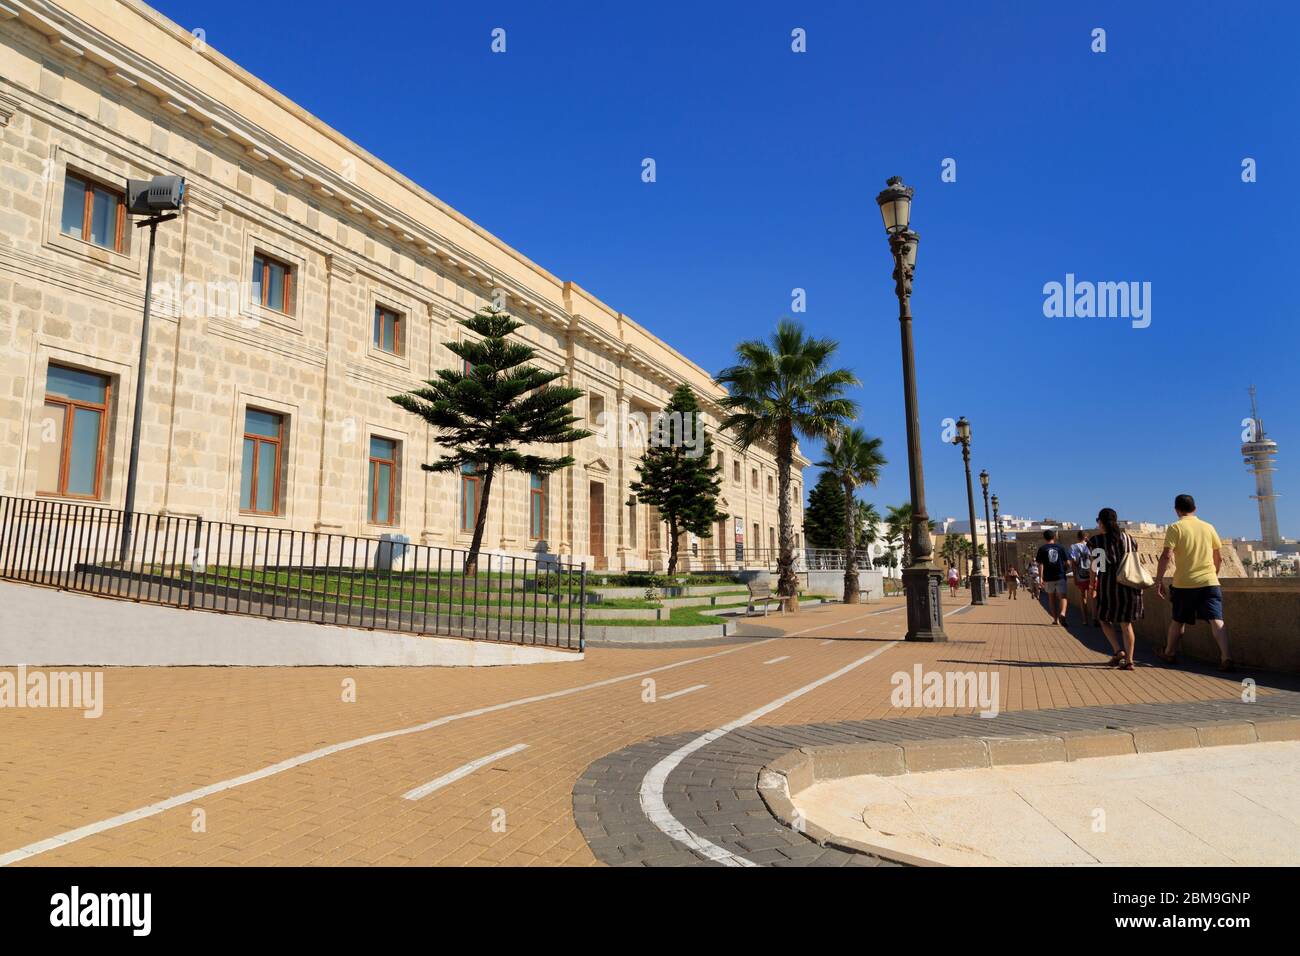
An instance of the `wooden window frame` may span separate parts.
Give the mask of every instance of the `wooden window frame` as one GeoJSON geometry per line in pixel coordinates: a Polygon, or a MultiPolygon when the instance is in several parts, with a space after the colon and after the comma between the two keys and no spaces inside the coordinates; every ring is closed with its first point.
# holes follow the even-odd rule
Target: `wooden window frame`
{"type": "MultiPolygon", "coordinates": [[[[248,405],[245,409],[245,429],[243,440],[253,440],[253,460],[250,481],[249,508],[240,507],[240,513],[261,516],[281,516],[281,486],[283,463],[283,445],[285,414],[248,405]],[[266,511],[257,509],[258,468],[261,452],[261,446],[263,442],[275,445],[275,470],[273,482],[273,493],[272,510],[266,511]],[[276,416],[278,421],[277,434],[275,438],[247,432],[247,412],[253,410],[276,416]]],[[[242,458],[241,460],[241,481],[242,479],[242,458]]]]}
{"type": "Polygon", "coordinates": [[[293,279],[295,270],[292,264],[276,256],[265,253],[256,248],[253,254],[255,267],[257,259],[262,260],[261,297],[254,305],[285,316],[293,317],[293,279]],[[283,288],[283,309],[278,309],[268,302],[270,265],[279,265],[285,273],[283,288]]]}
{"type": "Polygon", "coordinates": [[[72,498],[84,500],[102,500],[103,469],[109,421],[108,410],[112,395],[112,378],[97,372],[72,368],[55,363],[50,363],[56,366],[99,376],[105,380],[105,396],[103,404],[84,402],[49,392],[45,392],[44,403],[63,405],[64,417],[57,486],[57,491],[37,492],[38,496],[72,498]],[[90,495],[68,493],[67,488],[75,415],[77,408],[97,412],[101,415],[99,440],[96,452],[94,493],[90,495]]]}
{"type": "Polygon", "coordinates": [[[751,490],[758,491],[760,487],[759,478],[759,471],[756,467],[751,470],[751,490]]]}
{"type": "Polygon", "coordinates": [[[372,435],[372,440],[375,438],[392,443],[393,450],[391,459],[377,458],[371,453],[369,457],[369,483],[370,481],[368,524],[394,527],[397,523],[397,503],[398,467],[400,442],[381,435],[372,435]],[[377,477],[379,465],[390,465],[390,476],[388,496],[388,521],[378,520],[378,484],[377,477]]]}
{"type": "Polygon", "coordinates": [[[545,476],[538,476],[530,473],[529,518],[529,524],[530,540],[541,540],[546,537],[547,513],[547,481],[545,476]],[[540,526],[535,528],[533,524],[534,506],[539,501],[536,512],[540,526]],[[534,479],[540,477],[540,483],[535,488],[532,483],[534,479]]]}
{"type": "Polygon", "coordinates": [[[376,303],[375,308],[375,321],[373,332],[374,347],[377,351],[400,358],[405,356],[405,317],[401,312],[376,303]],[[394,350],[390,351],[383,347],[385,322],[385,317],[392,318],[394,329],[394,350]]]}
{"type": "MultiPolygon", "coordinates": [[[[81,184],[85,190],[81,231],[81,241],[119,253],[125,253],[125,230],[126,214],[125,197],[122,192],[95,179],[67,169],[65,173],[65,191],[69,181],[75,181],[81,184]],[[92,230],[94,197],[95,189],[113,196],[114,204],[113,245],[102,245],[90,238],[92,230]]],[[[62,222],[60,222],[60,232],[62,232],[62,222]]]]}
{"type": "Polygon", "coordinates": [[[476,473],[461,471],[461,496],[459,504],[460,531],[472,533],[477,523],[481,501],[480,491],[481,477],[476,473]],[[474,512],[469,521],[466,521],[466,484],[471,485],[474,496],[474,512]]]}

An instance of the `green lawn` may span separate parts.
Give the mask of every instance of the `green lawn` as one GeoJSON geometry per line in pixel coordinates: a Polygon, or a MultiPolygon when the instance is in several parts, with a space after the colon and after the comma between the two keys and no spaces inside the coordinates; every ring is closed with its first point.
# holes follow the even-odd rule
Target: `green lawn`
{"type": "MultiPolygon", "coordinates": [[[[580,609],[569,601],[553,599],[572,596],[578,591],[566,587],[568,575],[542,575],[539,588],[524,589],[525,577],[486,572],[470,577],[450,572],[348,570],[272,570],[215,566],[196,576],[197,581],[216,587],[246,588],[269,597],[275,595],[339,605],[340,619],[359,620],[372,614],[380,617],[387,611],[422,614],[430,618],[471,617],[485,623],[494,621],[577,623],[580,609]]],[[[664,627],[720,624],[720,617],[705,610],[742,609],[747,605],[747,591],[742,589],[716,595],[716,605],[703,598],[698,605],[671,608],[667,620],[592,620],[592,626],[664,627]]],[[[659,601],[642,598],[607,599],[588,606],[603,609],[652,609],[664,607],[659,601]]],[[[186,570],[172,569],[179,576],[189,576],[186,570]]]]}

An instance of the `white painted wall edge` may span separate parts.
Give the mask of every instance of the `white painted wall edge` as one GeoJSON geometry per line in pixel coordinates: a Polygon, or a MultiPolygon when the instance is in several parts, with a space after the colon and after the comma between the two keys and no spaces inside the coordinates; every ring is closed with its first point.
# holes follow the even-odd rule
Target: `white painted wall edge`
{"type": "Polygon", "coordinates": [[[499,642],[423,636],[304,622],[286,621],[138,603],[10,582],[0,582],[0,666],[409,666],[491,666],[582,661],[584,654],[574,651],[499,642]]]}

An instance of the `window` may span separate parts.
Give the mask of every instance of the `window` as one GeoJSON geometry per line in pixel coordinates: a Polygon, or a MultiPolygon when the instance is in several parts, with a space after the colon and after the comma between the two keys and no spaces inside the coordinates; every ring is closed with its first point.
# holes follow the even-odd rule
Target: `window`
{"type": "Polygon", "coordinates": [[[605,408],[604,397],[593,393],[589,395],[588,407],[589,421],[594,424],[598,424],[605,408]]]}
{"type": "Polygon", "coordinates": [[[403,316],[395,311],[377,305],[375,309],[374,332],[373,341],[376,349],[401,357],[405,352],[403,316]]]}
{"type": "Polygon", "coordinates": [[[628,501],[627,505],[629,514],[628,518],[629,526],[629,544],[632,548],[636,548],[638,544],[637,500],[635,496],[631,496],[628,501]]]}
{"type": "Polygon", "coordinates": [[[740,461],[733,461],[733,480],[736,484],[741,482],[741,465],[740,461]]]}
{"type": "Polygon", "coordinates": [[[767,493],[769,496],[773,494],[774,488],[773,477],[770,475],[768,475],[766,481],[767,489],[767,493]]]}
{"type": "Polygon", "coordinates": [[[254,305],[259,305],[288,315],[292,313],[292,287],[293,271],[291,266],[258,252],[254,256],[252,274],[252,300],[254,305]]]}
{"type": "Polygon", "coordinates": [[[546,536],[546,482],[544,477],[538,474],[530,474],[530,539],[540,539],[546,536]]]}
{"type": "Polygon", "coordinates": [[[396,519],[398,471],[398,441],[371,435],[369,459],[369,522],[375,524],[394,524],[396,519]]]}
{"type": "Polygon", "coordinates": [[[460,523],[460,531],[473,531],[478,517],[479,501],[479,489],[480,479],[475,467],[472,463],[467,462],[462,464],[460,523]]]}
{"type": "Polygon", "coordinates": [[[104,376],[52,364],[48,367],[41,445],[38,460],[38,493],[75,497],[100,498],[106,431],[106,418],[110,392],[110,380],[104,376]]]}
{"type": "Polygon", "coordinates": [[[774,553],[776,550],[776,545],[775,528],[769,526],[769,551],[774,553]]]}
{"type": "Polygon", "coordinates": [[[246,411],[243,447],[240,510],[247,513],[275,515],[280,513],[280,496],[284,419],[281,415],[248,407],[246,411]]]}
{"type": "Polygon", "coordinates": [[[64,234],[119,252],[125,250],[125,201],[122,193],[68,173],[65,180],[61,229],[64,234]]]}
{"type": "Polygon", "coordinates": [[[757,490],[759,487],[759,473],[756,468],[751,470],[751,483],[752,489],[757,490]]]}
{"type": "Polygon", "coordinates": [[[756,550],[761,548],[760,526],[759,523],[755,522],[752,527],[753,533],[753,546],[756,550]]]}

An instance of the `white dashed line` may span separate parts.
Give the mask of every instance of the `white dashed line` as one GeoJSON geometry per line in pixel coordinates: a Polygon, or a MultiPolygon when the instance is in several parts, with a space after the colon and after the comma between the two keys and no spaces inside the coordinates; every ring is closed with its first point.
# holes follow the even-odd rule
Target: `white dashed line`
{"type": "Polygon", "coordinates": [[[749,724],[795,699],[849,672],[893,646],[892,642],[887,643],[847,665],[767,704],[722,727],[699,736],[660,761],[647,773],[640,787],[640,805],[647,818],[663,833],[709,860],[733,867],[753,867],[758,865],[699,836],[678,821],[669,809],[664,798],[664,787],[669,775],[685,758],[734,730],[749,724]]]}
{"type": "Polygon", "coordinates": [[[783,661],[790,659],[790,655],[784,655],[762,662],[766,665],[774,664],[783,661]]]}
{"type": "Polygon", "coordinates": [[[479,768],[526,749],[528,745],[521,743],[467,763],[446,774],[403,794],[405,800],[418,800],[472,773],[479,768]]]}
{"type": "Polygon", "coordinates": [[[335,754],[385,740],[426,731],[459,720],[562,697],[716,658],[778,639],[767,638],[706,655],[569,688],[482,707],[438,718],[409,727],[377,733],[331,745],[288,758],[255,771],[214,783],[108,818],[76,828],[4,853],[0,853],[0,867],[10,865],[104,832],[153,816],[209,796],[277,775],[335,754]]]}
{"type": "Polygon", "coordinates": [[[704,684],[699,684],[680,690],[659,696],[659,700],[669,700],[698,690],[707,688],[710,685],[704,684]]]}

